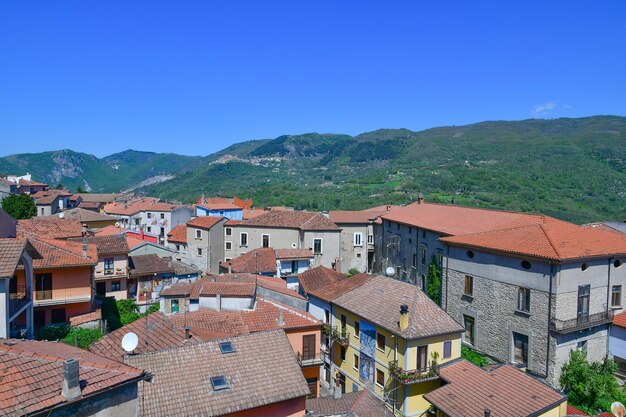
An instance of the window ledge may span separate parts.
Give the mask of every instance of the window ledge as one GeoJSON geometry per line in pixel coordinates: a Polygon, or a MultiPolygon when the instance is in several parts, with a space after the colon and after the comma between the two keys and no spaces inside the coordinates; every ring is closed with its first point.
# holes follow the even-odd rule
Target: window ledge
{"type": "Polygon", "coordinates": [[[529,317],[531,316],[530,312],[528,312],[521,310],[516,309],[514,312],[517,315],[525,317],[529,317]]]}
{"type": "Polygon", "coordinates": [[[472,300],[474,299],[474,296],[472,294],[468,294],[464,293],[462,294],[462,298],[464,298],[472,300]]]}
{"type": "Polygon", "coordinates": [[[619,310],[623,308],[622,306],[611,306],[610,309],[613,310],[619,310]]]}

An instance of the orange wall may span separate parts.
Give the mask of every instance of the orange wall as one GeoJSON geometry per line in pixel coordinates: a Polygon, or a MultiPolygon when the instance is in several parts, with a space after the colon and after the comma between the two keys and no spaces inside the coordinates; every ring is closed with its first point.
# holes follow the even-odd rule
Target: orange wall
{"type": "Polygon", "coordinates": [[[302,352],[303,348],[302,340],[304,335],[316,335],[316,343],[315,352],[320,353],[321,332],[321,328],[314,330],[306,330],[300,331],[296,330],[288,331],[287,336],[292,347],[295,353],[302,352]]]}
{"type": "Polygon", "coordinates": [[[65,309],[66,320],[69,322],[69,318],[73,317],[91,312],[91,302],[86,302],[82,303],[72,303],[41,307],[34,307],[34,311],[38,311],[45,310],[45,323],[50,324],[52,319],[51,310],[61,308],[65,309]]]}
{"type": "Polygon", "coordinates": [[[305,415],[305,397],[293,399],[269,405],[226,415],[230,417],[248,417],[246,416],[255,417],[301,417],[305,415]]]}
{"type": "MultiPolygon", "coordinates": [[[[91,266],[87,267],[64,268],[52,269],[35,269],[33,276],[33,287],[35,284],[35,276],[39,274],[44,274],[48,273],[52,274],[52,282],[53,298],[55,298],[55,292],[59,298],[67,295],[78,296],[87,295],[91,296],[91,266]]],[[[18,271],[18,284],[23,286],[25,281],[24,274],[24,270],[18,271]]]]}

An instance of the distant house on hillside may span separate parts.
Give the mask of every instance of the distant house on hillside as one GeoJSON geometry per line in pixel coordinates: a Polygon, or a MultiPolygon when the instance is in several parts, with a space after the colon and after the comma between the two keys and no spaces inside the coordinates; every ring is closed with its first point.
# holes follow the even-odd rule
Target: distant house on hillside
{"type": "Polygon", "coordinates": [[[242,220],[243,218],[243,210],[250,210],[252,207],[252,200],[243,200],[237,197],[230,198],[216,197],[207,198],[207,197],[202,196],[196,200],[196,216],[209,216],[226,217],[227,219],[242,220]]]}

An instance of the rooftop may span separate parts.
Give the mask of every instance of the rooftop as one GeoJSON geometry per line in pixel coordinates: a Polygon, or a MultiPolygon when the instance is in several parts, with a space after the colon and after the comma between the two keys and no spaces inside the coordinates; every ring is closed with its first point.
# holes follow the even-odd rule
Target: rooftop
{"type": "Polygon", "coordinates": [[[187,244],[187,224],[179,224],[172,229],[167,235],[168,239],[168,242],[177,243],[182,243],[187,244]]]}
{"type": "Polygon", "coordinates": [[[0,238],[0,278],[11,278],[20,263],[20,258],[25,250],[29,252],[33,258],[41,258],[41,256],[28,240],[15,238],[0,238]]]}
{"type": "Polygon", "coordinates": [[[441,366],[440,375],[448,384],[424,395],[424,397],[449,417],[474,417],[484,415],[484,409],[491,409],[491,417],[525,417],[531,415],[537,415],[567,400],[564,395],[533,378],[509,364],[504,364],[491,371],[486,371],[464,360],[457,360],[441,366]]]}
{"type": "Polygon", "coordinates": [[[382,327],[395,334],[399,335],[405,339],[413,339],[444,334],[460,333],[465,329],[460,325],[430,299],[427,295],[414,285],[379,275],[373,275],[359,286],[332,300],[334,304],[351,312],[374,324],[382,327]],[[409,309],[409,324],[407,329],[401,331],[398,325],[400,308],[405,303],[409,309]]]}
{"type": "Polygon", "coordinates": [[[241,223],[242,226],[255,226],[264,227],[287,228],[303,230],[334,231],[340,231],[339,227],[323,215],[321,213],[301,211],[276,211],[272,210],[264,213],[263,215],[246,220],[241,223]]]}
{"type": "Polygon", "coordinates": [[[144,378],[144,374],[141,370],[124,364],[63,343],[8,339],[0,341],[0,374],[4,381],[0,386],[0,415],[26,415],[44,411],[67,402],[61,394],[63,379],[63,363],[66,359],[75,358],[79,360],[82,398],[105,392],[119,385],[144,378]]]}
{"type": "Polygon", "coordinates": [[[321,286],[309,291],[308,294],[327,302],[331,302],[343,295],[351,291],[367,282],[371,276],[366,274],[358,274],[356,275],[321,286]]]}
{"type": "Polygon", "coordinates": [[[391,412],[385,407],[384,403],[373,395],[367,388],[363,390],[344,394],[340,399],[336,399],[332,396],[307,399],[306,406],[307,416],[314,417],[382,417],[391,416],[391,412]]]}
{"type": "Polygon", "coordinates": [[[378,217],[387,213],[387,210],[376,210],[368,209],[370,210],[354,211],[329,211],[329,218],[333,223],[338,224],[367,224],[369,223],[378,217]]]}
{"type": "Polygon", "coordinates": [[[129,356],[126,360],[130,365],[143,369],[154,375],[153,383],[141,384],[140,389],[141,400],[139,414],[145,416],[172,416],[203,415],[220,416],[306,396],[310,393],[286,335],[280,330],[271,331],[206,342],[148,354],[129,356]],[[213,389],[210,378],[224,375],[228,387],[218,392],[213,389]],[[230,340],[235,349],[234,353],[222,354],[219,343],[230,340]],[[181,369],[185,370],[184,377],[181,377],[181,369]]]}
{"type": "Polygon", "coordinates": [[[124,235],[105,235],[103,236],[94,236],[76,239],[74,238],[69,239],[69,241],[78,242],[86,241],[87,243],[96,245],[99,256],[121,254],[128,254],[130,249],[124,235]]]}
{"type": "Polygon", "coordinates": [[[345,279],[345,275],[335,270],[323,266],[319,266],[306,271],[298,275],[298,278],[301,288],[307,293],[317,288],[345,279]]]}
{"type": "Polygon", "coordinates": [[[210,229],[221,221],[224,217],[210,216],[199,216],[187,222],[187,226],[199,228],[210,229]]]}
{"type": "Polygon", "coordinates": [[[25,238],[32,237],[38,238],[65,239],[73,237],[82,237],[84,229],[82,224],[78,221],[66,219],[62,219],[57,216],[51,216],[49,217],[18,220],[17,227],[17,236],[25,238]]]}
{"type": "Polygon", "coordinates": [[[612,320],[613,325],[624,328],[626,328],[626,312],[621,312],[623,313],[618,314],[613,317],[613,322],[612,320]]]}
{"type": "Polygon", "coordinates": [[[59,214],[55,214],[51,216],[43,216],[42,218],[54,217],[77,221],[83,223],[87,222],[91,222],[116,221],[116,218],[101,213],[86,209],[77,207],[72,209],[66,210],[59,214]]]}
{"type": "Polygon", "coordinates": [[[137,255],[129,256],[129,260],[130,274],[135,276],[159,274],[172,273],[174,272],[174,268],[169,265],[169,260],[165,258],[161,258],[155,254],[147,254],[145,255],[137,255]]]}
{"type": "Polygon", "coordinates": [[[106,204],[103,211],[108,214],[121,215],[127,215],[125,216],[133,215],[140,212],[145,212],[149,211],[154,212],[170,212],[183,206],[184,205],[161,202],[157,198],[148,197],[144,198],[137,198],[133,200],[129,200],[124,202],[114,202],[106,204]]]}
{"type": "Polygon", "coordinates": [[[33,262],[34,269],[58,268],[74,267],[95,266],[97,263],[97,250],[94,244],[88,244],[87,249],[87,257],[83,256],[83,244],[79,242],[74,242],[51,239],[32,239],[31,237],[30,241],[41,255],[42,259],[35,259],[33,262]]]}

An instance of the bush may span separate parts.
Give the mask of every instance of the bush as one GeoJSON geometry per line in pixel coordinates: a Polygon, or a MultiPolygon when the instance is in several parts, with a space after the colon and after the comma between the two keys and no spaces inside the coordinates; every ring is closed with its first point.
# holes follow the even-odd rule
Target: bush
{"type": "Polygon", "coordinates": [[[466,360],[480,367],[488,365],[490,361],[487,357],[476,352],[464,345],[461,348],[461,357],[466,360]]]}
{"type": "Polygon", "coordinates": [[[358,269],[356,268],[350,268],[345,275],[348,277],[356,275],[360,273],[358,269]]]}
{"type": "Polygon", "coordinates": [[[102,332],[98,329],[72,327],[66,337],[62,339],[64,343],[86,349],[94,342],[102,337],[102,332]]]}
{"type": "Polygon", "coordinates": [[[121,325],[126,325],[135,321],[141,317],[139,312],[139,308],[135,301],[131,299],[127,299],[125,300],[120,300],[116,301],[116,306],[119,313],[121,325]]]}
{"type": "Polygon", "coordinates": [[[109,297],[97,296],[96,298],[102,302],[101,311],[102,319],[106,321],[107,331],[111,332],[121,327],[122,324],[119,311],[115,300],[113,297],[109,297]]]}
{"type": "Polygon", "coordinates": [[[155,312],[159,311],[160,307],[160,305],[158,302],[151,305],[147,308],[146,312],[141,315],[141,317],[144,317],[155,312]]]}
{"type": "Polygon", "coordinates": [[[35,336],[36,340],[56,341],[65,338],[70,330],[70,326],[66,322],[61,324],[54,324],[38,328],[35,331],[35,336]]]}
{"type": "Polygon", "coordinates": [[[11,194],[1,200],[2,209],[16,220],[33,218],[37,213],[36,205],[32,197],[27,194],[11,194]]]}

